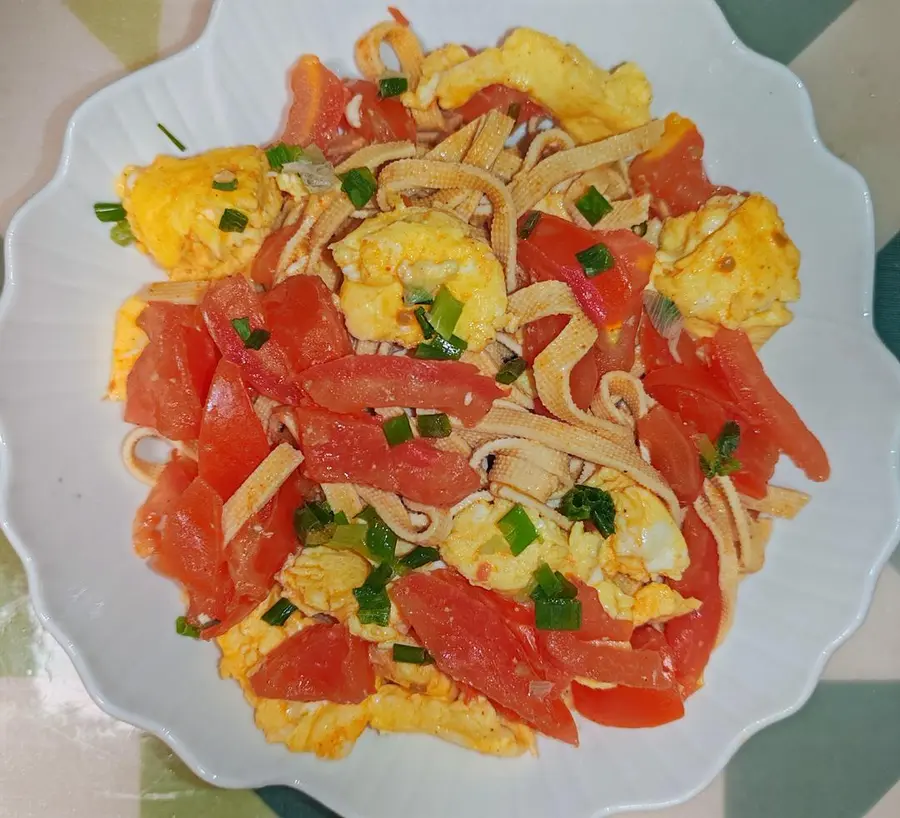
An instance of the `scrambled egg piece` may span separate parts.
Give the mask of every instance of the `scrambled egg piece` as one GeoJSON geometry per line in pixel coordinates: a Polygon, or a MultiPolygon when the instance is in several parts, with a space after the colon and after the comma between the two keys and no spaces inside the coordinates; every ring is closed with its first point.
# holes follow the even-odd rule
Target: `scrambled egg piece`
{"type": "Polygon", "coordinates": [[[404,289],[423,289],[434,295],[443,284],[464,306],[454,333],[467,342],[470,350],[479,352],[494,336],[497,328],[503,326],[507,303],[504,269],[487,244],[473,237],[470,227],[450,213],[418,207],[412,207],[385,213],[366,220],[353,232],[332,246],[334,260],[342,268],[345,277],[339,296],[349,332],[358,339],[393,342],[411,348],[424,339],[414,314],[415,306],[404,304],[404,289]]]}
{"type": "Polygon", "coordinates": [[[119,309],[116,316],[112,363],[107,393],[107,399],[121,401],[126,399],[127,378],[135,363],[148,342],[147,336],[137,325],[137,319],[147,305],[144,300],[136,296],[132,296],[125,301],[119,309]]]}
{"type": "Polygon", "coordinates": [[[441,73],[470,59],[471,54],[458,44],[448,44],[427,54],[423,60],[420,69],[422,79],[414,92],[408,91],[403,95],[402,100],[407,107],[419,110],[427,110],[433,102],[437,91],[437,86],[441,73]]]}
{"type": "Polygon", "coordinates": [[[149,166],[127,168],[119,179],[118,189],[139,248],[151,255],[173,280],[197,280],[223,277],[236,273],[250,263],[264,241],[281,209],[282,196],[274,179],[269,176],[269,167],[265,152],[254,146],[215,149],[193,157],[158,156],[149,166]],[[241,211],[249,220],[244,232],[226,232],[218,227],[225,208],[241,211]],[[237,184],[234,191],[224,191],[212,188],[213,178],[224,171],[234,174],[237,184]]]}
{"type": "MultiPolygon", "coordinates": [[[[448,69],[442,69],[437,84],[437,98],[444,109],[456,108],[467,102],[475,93],[492,84],[501,84],[525,92],[549,110],[571,136],[579,143],[588,143],[644,125],[650,120],[651,86],[641,69],[633,63],[626,63],[609,72],[597,66],[576,46],[564,43],[552,36],[527,28],[517,28],[509,35],[500,47],[490,48],[448,69]]],[[[422,85],[427,89],[433,78],[423,72],[422,85]]]]}
{"type": "Polygon", "coordinates": [[[370,570],[368,561],[354,551],[333,549],[323,546],[306,548],[283,569],[280,578],[286,597],[302,611],[310,615],[317,613],[328,613],[343,622],[358,610],[358,604],[352,592],[363,584],[370,570]]]}
{"type": "Polygon", "coordinates": [[[793,320],[786,303],[799,299],[800,287],[798,276],[801,254],[784,231],[784,224],[772,202],[757,193],[744,199],[738,196],[714,197],[697,212],[666,220],[661,231],[657,256],[652,275],[652,283],[659,292],[673,300],[685,317],[685,325],[694,335],[711,336],[720,325],[730,329],[743,329],[758,347],[778,329],[793,320]]]}

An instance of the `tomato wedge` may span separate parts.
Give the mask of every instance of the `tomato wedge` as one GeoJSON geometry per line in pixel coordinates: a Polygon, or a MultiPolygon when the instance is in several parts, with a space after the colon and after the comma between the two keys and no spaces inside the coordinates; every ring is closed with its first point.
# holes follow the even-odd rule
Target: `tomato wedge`
{"type": "Polygon", "coordinates": [[[711,196],[735,194],[735,190],[729,187],[715,186],[709,182],[703,164],[704,140],[692,121],[673,112],[665,119],[665,131],[661,142],[650,150],[636,157],[629,167],[630,180],[637,194],[651,193],[652,197],[652,209],[655,215],[661,218],[681,215],[699,209],[711,196]]]}
{"type": "Polygon", "coordinates": [[[197,476],[197,463],[192,459],[184,456],[175,450],[150,492],[146,500],[138,510],[134,518],[132,531],[134,547],[139,556],[145,558],[155,553],[159,546],[161,529],[170,508],[197,476]]]}
{"type": "Polygon", "coordinates": [[[261,300],[247,279],[239,275],[211,282],[200,306],[209,332],[225,358],[241,367],[243,376],[250,385],[261,393],[282,403],[295,404],[300,402],[303,395],[284,349],[278,342],[270,338],[257,350],[247,348],[232,324],[233,319],[247,318],[252,329],[269,329],[261,300]]]}
{"type": "Polygon", "coordinates": [[[360,108],[360,126],[352,131],[359,133],[368,143],[383,143],[395,141],[416,141],[416,123],[410,111],[398,98],[381,98],[376,83],[363,80],[353,80],[345,82],[349,99],[358,95],[362,97],[360,108]]]}
{"type": "Polygon", "coordinates": [[[301,384],[312,399],[321,406],[338,413],[354,413],[369,408],[397,407],[432,408],[455,416],[468,426],[473,426],[487,414],[494,400],[507,394],[494,380],[483,375],[471,364],[453,361],[430,361],[404,356],[352,355],[306,370],[301,379],[301,384]]]}
{"type": "Polygon", "coordinates": [[[457,502],[480,487],[480,477],[469,465],[467,459],[458,453],[439,450],[423,439],[412,440],[393,447],[389,446],[379,421],[367,416],[338,415],[324,410],[298,407],[295,411],[301,433],[301,446],[305,459],[304,467],[306,476],[317,482],[353,482],[400,494],[414,501],[430,505],[447,506],[457,502]]]}
{"type": "Polygon", "coordinates": [[[497,110],[510,115],[510,106],[519,105],[515,119],[517,124],[525,122],[534,117],[549,116],[549,112],[523,92],[500,84],[494,84],[486,87],[472,96],[470,100],[456,110],[466,124],[492,110],[497,110]]]}
{"type": "Polygon", "coordinates": [[[251,403],[238,366],[223,359],[218,366],[210,388],[199,436],[199,474],[219,495],[223,500],[227,500],[268,455],[270,450],[267,436],[251,403]]]}
{"type": "Polygon", "coordinates": [[[313,142],[323,149],[336,134],[343,120],[345,107],[350,98],[340,78],[325,67],[315,55],[303,55],[293,67],[290,80],[293,98],[281,140],[286,143],[305,146],[313,142]]]}
{"type": "Polygon", "coordinates": [[[746,334],[736,330],[720,329],[709,344],[710,367],[736,398],[739,406],[754,421],[754,425],[766,431],[777,446],[812,480],[823,481],[829,479],[830,469],[827,454],[819,441],[803,422],[794,408],[776,388],[766,374],[746,334]]]}
{"type": "Polygon", "coordinates": [[[769,482],[772,478],[780,453],[778,448],[771,440],[769,435],[763,430],[751,427],[741,429],[741,440],[734,457],[741,463],[741,469],[730,477],[738,491],[755,498],[760,499],[766,495],[769,482]]]}
{"type": "Polygon", "coordinates": [[[640,322],[639,341],[641,356],[645,369],[648,374],[658,369],[681,364],[685,366],[702,366],[696,351],[696,345],[687,332],[681,331],[676,346],[679,361],[675,358],[670,347],[669,341],[659,334],[645,314],[640,322]]]}
{"type": "Polygon", "coordinates": [[[601,725],[624,728],[638,728],[653,727],[676,721],[684,716],[684,704],[679,692],[673,688],[660,690],[631,688],[622,686],[610,689],[592,689],[576,682],[572,686],[572,699],[574,708],[583,716],[601,725]]]}
{"type": "Polygon", "coordinates": [[[218,356],[215,347],[201,321],[196,307],[155,302],[144,309],[137,322],[150,339],[135,363],[127,378],[127,394],[124,417],[127,422],[156,429],[162,436],[171,440],[186,441],[197,440],[204,404],[218,356]]]}
{"type": "Polygon", "coordinates": [[[682,504],[691,504],[699,495],[704,478],[699,463],[699,453],[686,428],[679,417],[661,405],[657,405],[638,421],[638,434],[640,441],[648,450],[651,463],[669,484],[682,504]]]}
{"type": "Polygon", "coordinates": [[[472,687],[542,733],[578,745],[577,729],[570,712],[560,698],[552,692],[540,696],[532,683],[546,681],[532,663],[528,652],[507,624],[501,613],[458,584],[446,581],[436,574],[412,573],[397,581],[391,589],[391,597],[424,646],[433,656],[438,667],[452,678],[472,687]]]}
{"type": "Polygon", "coordinates": [[[353,349],[342,315],[335,304],[331,293],[321,279],[316,276],[291,276],[264,295],[262,301],[267,323],[271,330],[273,341],[284,350],[292,371],[299,373],[311,367],[351,354],[353,349]]]}
{"type": "Polygon", "coordinates": [[[322,623],[309,626],[285,640],[268,654],[249,680],[254,693],[260,697],[296,701],[327,701],[344,704],[358,704],[375,691],[375,679],[368,653],[368,642],[354,636],[343,625],[322,623]]]}
{"type": "Polygon", "coordinates": [[[275,275],[281,255],[285,247],[301,226],[302,220],[298,220],[294,224],[282,227],[272,232],[264,241],[253,261],[251,269],[251,279],[268,291],[273,287],[275,275]]]}
{"type": "Polygon", "coordinates": [[[611,617],[601,603],[596,589],[573,577],[569,577],[578,590],[578,597],[582,605],[582,621],[581,628],[574,633],[582,640],[607,640],[619,642],[626,642],[630,640],[633,630],[633,623],[629,620],[611,617]]]}

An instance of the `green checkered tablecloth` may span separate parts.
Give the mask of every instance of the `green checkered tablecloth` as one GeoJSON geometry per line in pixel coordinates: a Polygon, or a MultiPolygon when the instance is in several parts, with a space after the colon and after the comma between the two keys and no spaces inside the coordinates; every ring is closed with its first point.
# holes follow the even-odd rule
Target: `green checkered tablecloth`
{"type": "MultiPolygon", "coordinates": [[[[333,815],[297,792],[279,787],[256,792],[215,790],[195,778],[161,742],[105,715],[93,704],[60,647],[36,625],[19,561],[0,535],[0,818],[259,818],[333,815]]],[[[898,818],[900,812],[900,551],[880,578],[871,614],[856,635],[836,653],[809,704],[796,715],[752,738],[708,789],[688,804],[654,814],[663,818],[898,818]]],[[[888,346],[900,356],[900,54],[895,45],[900,26],[900,0],[718,0],[741,38],[753,48],[788,64],[808,85],[824,140],[835,153],[861,170],[872,188],[880,249],[875,295],[875,325],[888,346]]],[[[187,45],[202,31],[211,0],[0,0],[0,232],[23,201],[50,178],[58,160],[65,125],[76,106],[94,91],[127,72],[187,45]]]]}

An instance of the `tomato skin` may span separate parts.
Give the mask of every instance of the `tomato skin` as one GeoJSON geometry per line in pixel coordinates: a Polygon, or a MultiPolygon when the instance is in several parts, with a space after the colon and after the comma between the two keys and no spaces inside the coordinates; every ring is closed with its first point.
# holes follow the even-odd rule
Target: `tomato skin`
{"type": "Polygon", "coordinates": [[[567,707],[553,692],[542,697],[531,692],[531,682],[546,681],[532,663],[529,654],[496,608],[485,603],[457,583],[444,580],[436,573],[413,573],[399,579],[391,588],[391,597],[441,670],[454,679],[474,688],[503,708],[516,714],[518,718],[541,732],[572,744],[578,744],[577,728],[567,707]]]}
{"type": "Polygon", "coordinates": [[[730,477],[737,490],[758,500],[766,496],[769,481],[772,479],[780,452],[763,429],[751,428],[741,428],[741,440],[734,457],[741,463],[741,469],[730,477]]]}
{"type": "Polygon", "coordinates": [[[282,252],[301,225],[302,219],[291,225],[284,226],[272,232],[264,241],[253,261],[251,271],[251,277],[254,282],[269,290],[273,287],[275,275],[282,252]]]}
{"type": "Polygon", "coordinates": [[[358,704],[375,691],[375,676],[369,659],[368,642],[353,635],[343,625],[321,623],[309,626],[285,640],[268,654],[249,680],[254,693],[260,697],[298,701],[328,701],[343,704],[358,704]]]}
{"type": "Polygon", "coordinates": [[[765,431],[773,442],[813,481],[826,481],[831,473],[827,455],[820,442],[804,423],[794,408],[772,383],[766,374],[746,334],[737,330],[729,330],[722,328],[716,334],[709,344],[710,366],[715,374],[729,389],[746,415],[752,419],[756,427],[765,431]]]}
{"type": "Polygon", "coordinates": [[[348,93],[340,79],[322,64],[318,57],[304,54],[292,68],[290,79],[293,97],[281,139],[285,143],[304,146],[314,143],[323,149],[337,133],[343,119],[345,107],[349,99],[348,93]]]}
{"type": "Polygon", "coordinates": [[[162,526],[170,508],[198,475],[197,464],[193,459],[182,455],[174,449],[169,460],[150,492],[147,498],[135,515],[132,530],[134,547],[139,556],[145,558],[155,553],[159,546],[162,526]]]}
{"type": "Polygon", "coordinates": [[[469,465],[467,458],[457,452],[443,451],[422,439],[416,439],[392,448],[392,456],[397,492],[403,496],[421,503],[438,506],[451,506],[481,487],[480,477],[469,465]]]}
{"type": "Polygon", "coordinates": [[[345,81],[349,100],[358,95],[362,96],[360,112],[360,127],[351,130],[360,135],[369,143],[382,143],[396,141],[416,141],[416,123],[410,111],[398,98],[381,98],[376,83],[364,80],[345,81]]]}
{"type": "MultiPolygon", "coordinates": [[[[532,366],[537,356],[555,339],[568,323],[569,318],[565,316],[548,316],[529,323],[524,326],[523,358],[532,366]]],[[[574,402],[583,412],[588,410],[599,383],[599,374],[595,355],[591,351],[581,359],[573,368],[570,375],[570,384],[574,402]]]]}
{"type": "Polygon", "coordinates": [[[218,280],[211,283],[200,306],[205,322],[210,334],[226,359],[240,366],[245,380],[257,391],[282,403],[297,404],[302,400],[303,395],[284,349],[271,338],[258,350],[248,349],[232,325],[232,319],[247,318],[252,329],[269,329],[261,300],[247,279],[239,275],[218,280]]]}
{"type": "Polygon", "coordinates": [[[495,84],[486,87],[477,93],[467,102],[455,110],[466,124],[492,110],[498,110],[504,113],[508,113],[510,105],[516,104],[520,106],[516,124],[526,122],[533,117],[548,116],[547,110],[533,100],[524,92],[503,85],[495,84]]]}
{"type": "Polygon", "coordinates": [[[188,441],[197,440],[204,403],[218,357],[215,347],[198,317],[196,307],[151,302],[138,317],[138,325],[148,335],[149,341],[128,375],[124,417],[127,422],[156,429],[164,437],[171,440],[188,441]]]}
{"type": "Polygon", "coordinates": [[[697,431],[715,439],[726,420],[736,420],[743,425],[748,423],[745,413],[738,406],[727,389],[721,385],[705,367],[689,367],[682,364],[658,369],[648,374],[642,381],[648,394],[671,411],[679,413],[685,422],[696,427],[697,431]]]}
{"type": "Polygon", "coordinates": [[[637,689],[620,686],[612,689],[593,689],[575,682],[572,686],[572,699],[574,708],[583,716],[601,725],[623,728],[642,728],[658,726],[678,720],[684,716],[684,706],[682,698],[674,688],[662,690],[637,689]]]}
{"type": "Polygon", "coordinates": [[[619,642],[626,642],[630,640],[633,630],[633,625],[631,621],[612,617],[608,614],[600,601],[596,589],[576,578],[569,577],[578,590],[578,597],[582,605],[582,624],[580,629],[574,633],[581,639],[590,641],[595,640],[607,640],[619,642]]]}
{"type": "Polygon", "coordinates": [[[349,356],[309,369],[300,380],[304,389],[317,404],[337,413],[356,413],[365,409],[398,406],[414,408],[431,408],[456,416],[467,426],[473,426],[485,416],[495,400],[508,394],[494,380],[483,375],[471,364],[455,361],[428,361],[405,356],[349,356]]]}
{"type": "Polygon", "coordinates": [[[223,500],[227,500],[268,455],[270,448],[266,434],[250,401],[238,366],[224,359],[218,365],[208,396],[199,437],[199,474],[219,495],[223,500]]]}
{"type": "Polygon", "coordinates": [[[642,360],[647,374],[663,368],[680,364],[688,367],[703,366],[697,355],[696,344],[685,330],[680,333],[676,346],[679,360],[674,357],[668,340],[664,338],[657,332],[645,313],[641,321],[639,335],[639,342],[642,360]]]}
{"type": "Polygon", "coordinates": [[[699,209],[711,196],[735,194],[734,188],[712,185],[708,180],[703,164],[704,140],[692,121],[673,113],[666,117],[664,137],[657,146],[634,159],[629,168],[629,176],[636,194],[650,193],[652,197],[652,212],[660,218],[680,215],[699,209]]]}
{"type": "Polygon", "coordinates": [[[291,276],[265,294],[262,299],[263,309],[275,343],[284,350],[289,366],[293,372],[299,373],[311,367],[351,354],[353,349],[342,315],[334,303],[331,292],[318,276],[291,276]]]}
{"type": "Polygon", "coordinates": [[[699,495],[704,478],[700,468],[698,451],[681,419],[660,404],[652,408],[637,424],[639,440],[649,451],[651,463],[669,484],[681,503],[687,505],[692,503],[699,495]]]}

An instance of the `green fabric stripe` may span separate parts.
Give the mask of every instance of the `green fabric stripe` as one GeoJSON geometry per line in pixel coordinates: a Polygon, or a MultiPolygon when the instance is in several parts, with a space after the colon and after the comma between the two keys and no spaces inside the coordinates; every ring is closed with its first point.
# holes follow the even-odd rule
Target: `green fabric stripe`
{"type": "Polygon", "coordinates": [[[288,787],[267,787],[257,791],[264,802],[282,818],[341,818],[338,814],[306,794],[288,787]]]}
{"type": "Polygon", "coordinates": [[[129,0],[127,5],[120,0],[64,0],[65,4],[84,26],[114,54],[127,69],[133,70],[156,60],[158,56],[158,38],[162,9],[162,0],[129,0]]]}
{"type": "Polygon", "coordinates": [[[0,532],[0,677],[10,676],[19,677],[32,675],[36,669],[32,646],[37,637],[35,620],[31,613],[26,577],[21,562],[4,535],[0,532]]]}
{"type": "Polygon", "coordinates": [[[852,0],[717,0],[736,33],[749,47],[778,61],[788,63],[793,59],[851,5],[852,0]]]}

